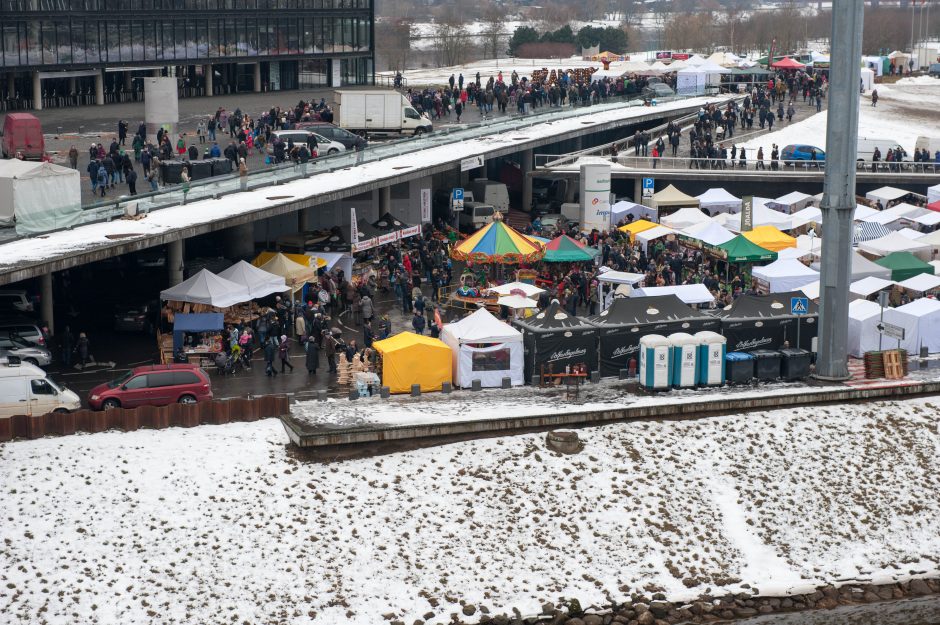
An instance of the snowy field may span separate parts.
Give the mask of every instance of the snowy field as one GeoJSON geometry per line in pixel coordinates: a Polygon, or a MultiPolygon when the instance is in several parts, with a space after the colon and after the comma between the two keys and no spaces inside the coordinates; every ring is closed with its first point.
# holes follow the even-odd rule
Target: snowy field
{"type": "MultiPolygon", "coordinates": [[[[878,107],[871,107],[870,91],[863,96],[860,104],[859,135],[864,137],[894,139],[908,152],[909,158],[913,155],[916,139],[920,136],[940,138],[940,116],[936,111],[936,102],[940,101],[940,80],[932,79],[933,83],[921,82],[920,78],[903,79],[894,85],[876,85],[879,95],[878,107]]],[[[763,135],[744,144],[752,158],[758,147],[764,147],[765,159],[769,160],[771,147],[775,143],[782,149],[785,145],[801,143],[813,145],[825,149],[826,143],[827,113],[823,111],[793,124],[777,123],[779,130],[763,135]]],[[[801,113],[808,108],[799,97],[796,106],[801,113]]]]}
{"type": "Polygon", "coordinates": [[[664,592],[672,601],[749,586],[765,593],[805,592],[809,585],[855,578],[879,583],[939,572],[940,482],[935,468],[940,449],[940,414],[931,399],[795,409],[691,421],[617,424],[580,430],[586,450],[570,457],[547,451],[542,434],[494,438],[356,460],[321,463],[295,456],[276,420],[188,429],[85,435],[0,444],[0,534],[0,612],[3,623],[263,623],[375,625],[387,618],[445,624],[468,603],[496,614],[516,607],[524,614],[537,612],[541,601],[575,596],[585,606],[621,599],[633,592],[664,592]]]}

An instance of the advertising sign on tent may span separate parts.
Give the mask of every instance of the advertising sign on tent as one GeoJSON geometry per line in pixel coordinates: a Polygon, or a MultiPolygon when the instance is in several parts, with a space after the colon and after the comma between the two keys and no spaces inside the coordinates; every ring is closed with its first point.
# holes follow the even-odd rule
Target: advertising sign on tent
{"type": "Polygon", "coordinates": [[[741,222],[741,232],[746,232],[752,230],[753,226],[753,196],[744,196],[742,199],[741,222]]]}

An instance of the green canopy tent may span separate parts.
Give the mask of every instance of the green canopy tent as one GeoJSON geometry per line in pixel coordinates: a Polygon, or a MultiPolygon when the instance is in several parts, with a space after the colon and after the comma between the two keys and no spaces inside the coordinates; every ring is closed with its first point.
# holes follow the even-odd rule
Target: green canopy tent
{"type": "Polygon", "coordinates": [[[599,251],[595,249],[583,246],[573,239],[564,234],[559,236],[545,245],[545,254],[542,261],[549,262],[592,262],[599,251]]]}
{"type": "Polygon", "coordinates": [[[738,236],[716,247],[724,252],[723,257],[730,263],[773,261],[777,260],[777,253],[759,246],[752,242],[743,235],[738,236]]]}
{"type": "Polygon", "coordinates": [[[934,266],[921,260],[911,253],[904,251],[894,252],[882,258],[875,261],[875,263],[891,270],[891,279],[895,281],[902,281],[923,273],[934,274],[935,270],[934,266]]]}

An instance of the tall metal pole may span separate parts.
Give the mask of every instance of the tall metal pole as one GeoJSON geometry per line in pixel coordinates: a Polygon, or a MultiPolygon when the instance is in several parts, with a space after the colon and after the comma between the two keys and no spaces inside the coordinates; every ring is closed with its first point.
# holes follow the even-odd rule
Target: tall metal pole
{"type": "Polygon", "coordinates": [[[827,116],[826,161],[824,192],[821,206],[825,232],[822,258],[819,337],[816,374],[820,379],[848,379],[847,352],[848,300],[851,269],[851,253],[855,200],[860,66],[864,3],[858,0],[833,2],[829,99],[827,116]]]}

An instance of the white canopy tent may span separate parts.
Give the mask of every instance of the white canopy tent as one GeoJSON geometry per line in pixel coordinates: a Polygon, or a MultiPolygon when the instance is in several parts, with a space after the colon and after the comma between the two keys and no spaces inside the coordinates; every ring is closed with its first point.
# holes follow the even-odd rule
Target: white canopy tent
{"type": "Polygon", "coordinates": [[[883,207],[887,205],[888,202],[897,200],[909,194],[909,191],[888,186],[884,186],[867,193],[866,194],[866,199],[873,201],[880,201],[883,207]]]}
{"type": "Polygon", "coordinates": [[[628,216],[632,216],[634,221],[645,219],[652,221],[656,221],[658,217],[658,211],[654,208],[632,202],[621,200],[611,206],[611,225],[617,225],[621,220],[625,220],[628,216]]]}
{"type": "Polygon", "coordinates": [[[917,240],[923,237],[925,233],[906,227],[897,231],[900,235],[911,240],[917,240]]]}
{"type": "Polygon", "coordinates": [[[704,95],[707,86],[719,84],[721,74],[730,74],[732,70],[707,61],[698,65],[688,65],[676,73],[676,93],[682,95],[704,95]]]}
{"type": "Polygon", "coordinates": [[[932,212],[927,209],[906,203],[900,203],[896,205],[878,212],[863,219],[863,221],[870,223],[878,223],[884,226],[890,230],[898,230],[909,224],[914,217],[920,216],[932,212]]]}
{"type": "MultiPolygon", "coordinates": [[[[905,329],[905,337],[899,345],[910,353],[919,353],[921,346],[925,346],[930,354],[940,351],[940,304],[937,300],[925,297],[913,301],[901,307],[884,309],[884,321],[891,324],[900,326],[905,329]]],[[[896,345],[896,340],[885,338],[887,344],[892,346],[896,345]]]]}
{"type": "Polygon", "coordinates": [[[793,191],[768,202],[767,206],[775,210],[790,214],[812,205],[815,197],[798,191],[793,191]]]}
{"type": "Polygon", "coordinates": [[[681,299],[685,304],[704,304],[713,302],[714,298],[705,285],[701,284],[693,284],[689,285],[681,285],[657,287],[645,287],[633,289],[630,297],[642,297],[666,295],[675,295],[681,299]]]}
{"type": "MultiPolygon", "coordinates": [[[[933,258],[940,254],[940,230],[938,230],[924,235],[916,240],[918,244],[929,246],[930,253],[930,257],[933,258]]],[[[940,268],[936,273],[940,274],[940,268]]]]}
{"type": "Polygon", "coordinates": [[[853,220],[858,221],[863,220],[867,217],[875,214],[879,212],[878,210],[862,204],[857,204],[853,216],[853,220]]]}
{"type": "Polygon", "coordinates": [[[500,296],[497,301],[498,305],[507,307],[511,309],[525,309],[538,308],[538,303],[533,299],[520,295],[507,295],[505,296],[500,296]]]}
{"type": "Polygon", "coordinates": [[[875,74],[870,68],[860,68],[860,83],[861,89],[867,92],[872,90],[875,83],[875,74]]]}
{"type": "Polygon", "coordinates": [[[521,291],[525,297],[535,297],[544,292],[546,290],[531,284],[517,281],[489,288],[489,291],[498,295],[511,295],[515,291],[521,291]]]}
{"type": "MultiPolygon", "coordinates": [[[[851,275],[850,277],[852,281],[859,281],[870,277],[882,279],[890,282],[891,274],[891,270],[876,263],[866,258],[854,250],[851,253],[851,275]]],[[[815,261],[811,266],[815,271],[821,271],[821,263],[815,261]]]]}
{"type": "Polygon", "coordinates": [[[500,387],[503,377],[509,377],[514,385],[522,385],[524,381],[524,354],[522,333],[509,325],[500,321],[485,309],[481,308],[456,323],[447,324],[441,329],[440,339],[451,348],[453,359],[453,380],[455,385],[464,388],[472,386],[474,380],[480,380],[483,387],[500,387]]]}
{"type": "Polygon", "coordinates": [[[262,270],[243,260],[241,260],[218,274],[219,277],[232,282],[247,287],[251,299],[257,299],[272,294],[286,292],[289,288],[283,277],[262,270]]]}
{"type": "Polygon", "coordinates": [[[930,245],[911,240],[896,232],[893,232],[883,237],[861,243],[858,245],[859,250],[875,256],[886,256],[894,252],[903,251],[908,251],[925,261],[930,260],[930,245]]]}
{"type": "Polygon", "coordinates": [[[640,243],[644,252],[648,251],[648,247],[651,242],[659,238],[677,234],[676,230],[663,226],[658,226],[636,233],[635,240],[640,243]]]}
{"type": "Polygon", "coordinates": [[[819,273],[794,259],[782,259],[761,267],[753,267],[752,276],[758,281],[758,285],[769,293],[778,293],[798,290],[806,285],[819,280],[819,273]]]}
{"type": "Polygon", "coordinates": [[[177,301],[209,305],[220,308],[226,308],[238,303],[246,302],[253,299],[247,287],[220,277],[205,269],[201,269],[198,273],[181,283],[160,292],[160,299],[166,301],[177,301]]]}
{"type": "Polygon", "coordinates": [[[728,192],[725,188],[710,188],[704,193],[696,197],[700,203],[700,208],[709,215],[713,215],[719,213],[736,213],[740,212],[742,205],[742,200],[728,192]]]}
{"type": "Polygon", "coordinates": [[[77,170],[46,162],[36,162],[13,159],[0,160],[0,226],[11,226],[15,224],[19,234],[35,234],[72,226],[80,220],[82,215],[81,180],[77,170]]]}
{"type": "Polygon", "coordinates": [[[681,208],[681,209],[669,215],[664,216],[660,221],[663,226],[677,230],[683,230],[701,224],[708,223],[712,223],[709,217],[696,208],[681,208]]]}
{"type": "Polygon", "coordinates": [[[736,235],[717,223],[710,221],[693,226],[684,230],[683,234],[702,241],[706,244],[716,246],[733,239],[736,235]]]}
{"type": "Polygon", "coordinates": [[[924,213],[913,217],[909,220],[927,228],[932,228],[940,225],[940,212],[928,210],[924,213]]]}
{"type": "Polygon", "coordinates": [[[808,223],[822,223],[822,210],[814,206],[809,206],[795,212],[790,215],[791,221],[791,225],[794,229],[808,223]]]}
{"type": "Polygon", "coordinates": [[[893,287],[897,283],[892,280],[873,276],[868,276],[850,284],[849,292],[866,298],[879,291],[893,287]]]}
{"type": "Polygon", "coordinates": [[[932,274],[922,273],[897,283],[899,286],[909,290],[924,293],[940,288],[940,277],[932,274]]]}
{"type": "Polygon", "coordinates": [[[306,252],[305,255],[320,258],[326,261],[326,271],[333,271],[335,266],[343,270],[345,278],[348,280],[352,275],[353,259],[351,253],[319,252],[306,252]]]}
{"type": "Polygon", "coordinates": [[[819,280],[808,284],[801,287],[800,290],[810,299],[815,301],[819,299],[821,286],[819,280]]]}
{"type": "Polygon", "coordinates": [[[860,299],[850,302],[849,306],[848,329],[848,351],[850,355],[860,358],[867,352],[878,350],[879,346],[879,335],[876,326],[880,319],[881,311],[880,305],[875,302],[860,299]]]}
{"type": "Polygon", "coordinates": [[[927,203],[930,204],[937,201],[940,201],[940,184],[931,186],[927,188],[927,203]]]}
{"type": "Polygon", "coordinates": [[[598,298],[601,303],[601,309],[606,310],[610,305],[614,298],[616,292],[622,287],[629,292],[632,286],[637,284],[645,279],[645,274],[623,272],[612,270],[604,266],[599,268],[598,283],[598,298]],[[609,291],[605,294],[605,285],[608,287],[609,291]],[[614,288],[610,285],[619,285],[614,288]]]}

